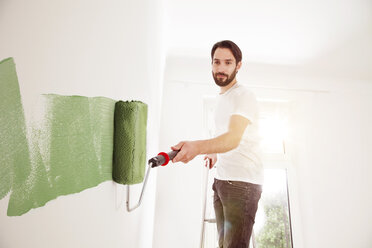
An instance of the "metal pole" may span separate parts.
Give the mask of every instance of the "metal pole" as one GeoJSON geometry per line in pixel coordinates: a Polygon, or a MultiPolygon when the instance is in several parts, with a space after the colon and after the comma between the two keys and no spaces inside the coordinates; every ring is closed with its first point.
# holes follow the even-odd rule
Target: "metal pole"
{"type": "Polygon", "coordinates": [[[208,180],[210,165],[211,162],[208,158],[207,162],[206,171],[205,179],[204,194],[203,210],[202,225],[201,233],[200,244],[200,248],[203,248],[204,246],[204,237],[206,217],[206,210],[207,194],[208,180]]]}
{"type": "Polygon", "coordinates": [[[127,196],[126,203],[127,211],[130,212],[134,210],[140,206],[140,204],[141,204],[145,189],[147,183],[151,168],[152,168],[151,163],[150,163],[147,170],[144,182],[142,188],[141,194],[138,202],[134,207],[130,208],[130,185],[127,185],[127,196]]]}

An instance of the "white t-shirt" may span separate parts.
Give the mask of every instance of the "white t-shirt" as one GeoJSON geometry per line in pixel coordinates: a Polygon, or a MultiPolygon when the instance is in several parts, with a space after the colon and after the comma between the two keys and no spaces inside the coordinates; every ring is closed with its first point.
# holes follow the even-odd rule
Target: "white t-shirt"
{"type": "Polygon", "coordinates": [[[216,137],[228,131],[229,122],[231,115],[240,115],[248,119],[250,122],[247,126],[242,137],[240,144],[234,149],[225,153],[218,154],[216,166],[216,178],[222,180],[241,181],[256,184],[263,184],[263,168],[260,155],[258,128],[258,108],[256,99],[253,93],[244,86],[237,83],[227,91],[217,97],[217,104],[215,114],[216,137]]]}

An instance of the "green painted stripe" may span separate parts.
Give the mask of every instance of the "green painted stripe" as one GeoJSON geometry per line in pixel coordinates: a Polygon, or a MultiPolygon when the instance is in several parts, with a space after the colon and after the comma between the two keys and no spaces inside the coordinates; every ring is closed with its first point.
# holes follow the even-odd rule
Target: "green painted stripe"
{"type": "Polygon", "coordinates": [[[26,134],[26,126],[17,76],[15,68],[15,63],[11,57],[0,62],[0,199],[7,195],[11,189],[22,187],[22,185],[30,174],[31,168],[30,156],[26,134]]]}
{"type": "Polygon", "coordinates": [[[42,206],[49,201],[60,196],[80,192],[89,188],[94,187],[103,182],[112,179],[113,130],[113,124],[115,101],[111,99],[100,97],[91,98],[80,96],[45,95],[46,107],[43,126],[33,131],[33,136],[31,148],[32,170],[25,187],[14,188],[9,202],[8,215],[19,215],[30,209],[42,206]],[[24,199],[23,195],[28,196],[27,200],[22,201],[18,199],[24,199]]]}

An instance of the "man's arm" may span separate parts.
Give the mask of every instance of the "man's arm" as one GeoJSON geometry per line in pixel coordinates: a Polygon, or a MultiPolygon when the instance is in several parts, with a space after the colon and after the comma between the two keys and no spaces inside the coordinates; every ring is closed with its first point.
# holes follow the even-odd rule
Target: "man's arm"
{"type": "Polygon", "coordinates": [[[171,161],[175,162],[182,162],[186,163],[193,159],[196,156],[200,154],[225,153],[237,147],[241,140],[243,134],[247,126],[250,122],[248,119],[240,115],[231,115],[229,123],[229,128],[227,132],[217,137],[210,139],[205,140],[189,141],[183,141],[172,147],[172,150],[180,150],[176,157],[171,161]]]}

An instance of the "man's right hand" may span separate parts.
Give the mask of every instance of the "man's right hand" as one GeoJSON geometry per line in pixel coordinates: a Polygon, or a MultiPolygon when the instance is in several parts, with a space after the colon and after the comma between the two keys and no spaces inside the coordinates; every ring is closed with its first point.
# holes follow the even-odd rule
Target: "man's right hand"
{"type": "Polygon", "coordinates": [[[208,159],[209,161],[209,169],[212,169],[214,166],[217,160],[217,154],[213,153],[215,154],[206,154],[204,158],[204,160],[206,160],[205,166],[207,167],[208,165],[208,159]]]}

